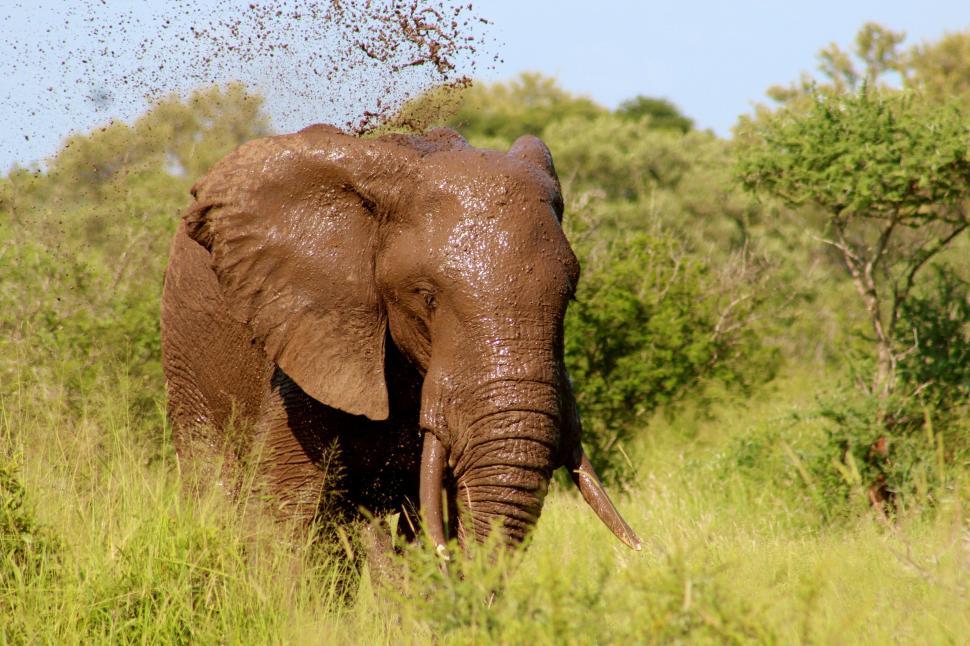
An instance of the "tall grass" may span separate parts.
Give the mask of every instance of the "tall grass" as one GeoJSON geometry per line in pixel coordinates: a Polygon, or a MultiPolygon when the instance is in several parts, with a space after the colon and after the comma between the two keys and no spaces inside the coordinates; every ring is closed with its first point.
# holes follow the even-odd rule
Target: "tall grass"
{"type": "MultiPolygon", "coordinates": [[[[382,576],[372,575],[366,560],[352,560],[315,547],[295,533],[244,511],[247,501],[228,501],[219,491],[184,487],[160,413],[146,419],[132,414],[123,374],[106,374],[76,407],[60,402],[55,383],[48,389],[8,387],[0,406],[2,564],[0,568],[0,636],[9,643],[429,643],[591,643],[670,642],[853,643],[886,641],[956,643],[970,633],[970,531],[963,511],[970,489],[962,478],[948,484],[933,514],[904,511],[891,520],[867,512],[841,523],[822,523],[809,491],[784,452],[768,452],[762,464],[748,465],[740,438],[756,438],[791,420],[783,411],[807,404],[803,382],[791,381],[758,404],[727,404],[710,416],[655,420],[653,433],[637,455],[638,479],[619,499],[622,511],[645,540],[645,551],[635,554],[617,543],[572,491],[554,488],[528,551],[489,559],[482,551],[452,565],[448,575],[421,545],[407,547],[382,576]]],[[[792,443],[817,431],[809,421],[785,431],[792,443]]]]}

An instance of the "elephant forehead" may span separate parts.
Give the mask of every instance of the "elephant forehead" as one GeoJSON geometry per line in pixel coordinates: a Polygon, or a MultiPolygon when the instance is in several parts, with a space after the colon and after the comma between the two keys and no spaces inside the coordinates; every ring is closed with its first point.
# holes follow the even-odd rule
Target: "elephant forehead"
{"type": "Polygon", "coordinates": [[[484,210],[493,209],[497,203],[536,200],[549,200],[557,190],[557,186],[553,178],[531,163],[495,151],[481,150],[461,150],[438,153],[427,158],[423,169],[424,178],[433,185],[432,191],[452,195],[468,210],[484,210]]]}
{"type": "Polygon", "coordinates": [[[497,226],[497,220],[478,218],[471,214],[466,214],[452,227],[446,231],[447,237],[442,249],[442,268],[452,275],[476,282],[492,282],[508,271],[497,261],[500,257],[509,255],[516,245],[510,231],[505,227],[497,226]]]}
{"type": "Polygon", "coordinates": [[[553,179],[531,164],[490,151],[459,151],[434,155],[434,162],[424,172],[428,190],[424,192],[425,200],[419,208],[426,218],[431,252],[437,255],[438,266],[454,280],[484,291],[503,293],[509,290],[568,292],[578,273],[578,266],[560,225],[553,205],[558,189],[553,179]]]}
{"type": "Polygon", "coordinates": [[[444,239],[440,249],[442,270],[454,280],[481,290],[502,293],[517,291],[525,298],[537,290],[541,293],[565,293],[569,290],[575,259],[551,211],[531,217],[524,221],[501,218],[482,218],[474,214],[465,214],[442,232],[444,239]]]}

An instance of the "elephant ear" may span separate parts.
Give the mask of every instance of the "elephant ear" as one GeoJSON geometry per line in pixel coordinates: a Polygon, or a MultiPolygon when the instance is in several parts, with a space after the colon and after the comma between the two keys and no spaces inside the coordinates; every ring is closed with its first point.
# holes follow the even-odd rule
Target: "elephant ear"
{"type": "Polygon", "coordinates": [[[386,315],[374,282],[374,262],[380,222],[392,197],[388,185],[399,186],[406,167],[400,148],[386,143],[356,139],[327,126],[315,126],[291,135],[266,138],[247,143],[223,159],[191,190],[196,200],[183,215],[190,236],[211,252],[211,263],[234,319],[248,325],[268,356],[313,399],[347,412],[380,420],[388,417],[388,396],[384,373],[386,315]]]}
{"type": "Polygon", "coordinates": [[[525,135],[515,140],[507,155],[527,162],[541,170],[552,179],[555,185],[556,194],[553,204],[557,217],[561,222],[564,208],[561,192],[561,187],[550,150],[541,139],[532,135],[525,135]]]}

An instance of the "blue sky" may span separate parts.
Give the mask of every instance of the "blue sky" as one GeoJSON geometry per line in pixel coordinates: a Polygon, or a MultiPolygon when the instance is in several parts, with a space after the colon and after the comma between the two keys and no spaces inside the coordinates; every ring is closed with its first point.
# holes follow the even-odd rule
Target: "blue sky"
{"type": "MultiPolygon", "coordinates": [[[[491,68],[479,64],[478,73],[487,80],[506,79],[525,69],[556,76],[564,87],[611,107],[636,94],[667,97],[700,125],[726,136],[739,115],[748,112],[769,85],[795,80],[803,70],[814,70],[817,52],[832,41],[847,47],[860,26],[869,19],[908,33],[907,44],[936,39],[946,32],[970,28],[970,3],[966,0],[815,0],[811,2],[773,2],[758,0],[660,2],[481,0],[475,4],[476,13],[493,21],[489,33],[493,50],[505,60],[491,68]]],[[[236,0],[174,0],[170,2],[107,1],[66,2],[62,0],[4,1],[0,7],[0,109],[5,126],[0,135],[0,171],[15,163],[31,163],[52,154],[70,131],[87,131],[114,117],[131,119],[146,107],[142,94],[117,82],[119,61],[147,56],[133,45],[144,40],[155,59],[188,60],[193,52],[178,50],[171,34],[154,35],[160,20],[178,7],[224,5],[236,0]],[[118,49],[114,59],[101,57],[106,48],[118,49]],[[85,71],[100,70],[100,80],[85,71]],[[126,29],[118,28],[130,16],[126,29]]],[[[339,100],[309,104],[284,96],[301,79],[288,77],[287,60],[252,66],[228,65],[212,73],[214,82],[237,76],[258,87],[271,86],[277,100],[269,102],[276,127],[287,131],[314,121],[344,119],[353,108],[339,100]]],[[[172,77],[165,90],[186,90],[196,80],[172,77]]],[[[345,97],[360,96],[362,89],[359,79],[337,92],[345,97]]]]}

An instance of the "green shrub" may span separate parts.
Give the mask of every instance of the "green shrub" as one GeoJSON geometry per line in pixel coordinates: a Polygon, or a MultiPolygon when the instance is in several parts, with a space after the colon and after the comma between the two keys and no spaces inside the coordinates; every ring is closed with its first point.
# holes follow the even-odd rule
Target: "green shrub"
{"type": "Polygon", "coordinates": [[[164,510],[157,519],[145,519],[141,526],[119,546],[116,558],[110,560],[111,570],[92,573],[90,614],[81,618],[90,637],[105,641],[130,643],[144,640],[165,643],[189,643],[212,638],[221,626],[231,625],[239,634],[256,633],[275,623],[275,619],[262,612],[257,590],[249,583],[243,545],[235,534],[193,519],[166,517],[164,510]],[[249,612],[241,612],[233,606],[249,608],[249,612]]]}
{"type": "Polygon", "coordinates": [[[941,428],[934,424],[935,410],[910,396],[893,396],[887,400],[878,397],[843,395],[820,399],[818,414],[826,423],[823,441],[806,462],[821,495],[820,504],[825,517],[836,518],[875,506],[890,512],[901,504],[925,507],[934,505],[944,493],[954,454],[948,446],[954,437],[967,431],[951,424],[941,428]]]}
{"type": "Polygon", "coordinates": [[[13,458],[0,455],[0,585],[7,589],[18,584],[23,585],[43,571],[58,554],[59,544],[57,539],[48,528],[38,522],[28,499],[26,490],[20,478],[18,461],[13,458]]]}
{"type": "MultiPolygon", "coordinates": [[[[932,506],[939,501],[949,478],[970,453],[968,438],[970,403],[970,287],[950,268],[938,264],[920,292],[913,295],[900,307],[898,362],[890,396],[844,387],[838,395],[821,396],[817,413],[826,423],[825,440],[810,465],[824,492],[826,513],[840,514],[854,497],[892,510],[899,502],[932,506]],[[903,347],[903,339],[909,339],[910,347],[903,347]]],[[[849,350],[847,356],[853,359],[848,373],[855,383],[864,383],[874,361],[868,353],[849,350]]]]}
{"type": "Polygon", "coordinates": [[[900,313],[900,338],[910,344],[909,348],[901,348],[898,354],[897,375],[900,388],[919,393],[919,400],[929,402],[941,412],[963,415],[970,400],[970,285],[951,268],[942,265],[933,267],[933,276],[922,293],[913,296],[902,305],[900,313]]]}
{"type": "Polygon", "coordinates": [[[446,574],[430,549],[409,550],[401,563],[402,576],[391,589],[383,589],[393,613],[422,630],[422,637],[449,644],[514,643],[680,643],[728,643],[771,642],[776,638],[764,612],[728,587],[714,563],[691,560],[685,550],[675,548],[646,560],[631,559],[618,568],[613,553],[601,548],[583,561],[569,551],[557,554],[548,548],[539,553],[492,552],[494,545],[474,550],[464,558],[450,563],[446,574]]]}
{"type": "Polygon", "coordinates": [[[676,403],[689,393],[700,394],[711,381],[743,387],[770,377],[776,364],[775,354],[761,346],[750,324],[750,315],[759,299],[737,298],[747,291],[751,295],[758,287],[734,281],[726,294],[724,283],[704,261],[689,254],[673,236],[659,231],[622,234],[591,247],[578,245],[584,272],[576,299],[566,316],[566,364],[571,376],[584,425],[586,450],[602,477],[617,482],[632,476],[632,465],[624,447],[642,429],[649,415],[659,408],[676,403]]]}
{"type": "MultiPolygon", "coordinates": [[[[28,643],[32,632],[27,626],[28,599],[39,589],[48,589],[58,585],[62,564],[62,546],[59,539],[50,528],[42,524],[37,518],[20,475],[20,460],[6,454],[6,448],[0,445],[0,618],[0,643],[28,643]]],[[[0,442],[8,442],[9,438],[0,437],[0,442]]]]}

